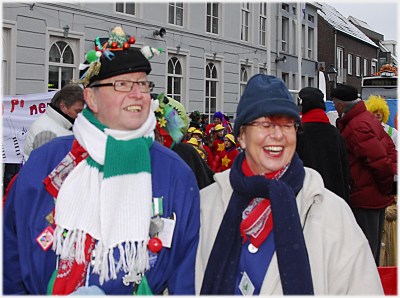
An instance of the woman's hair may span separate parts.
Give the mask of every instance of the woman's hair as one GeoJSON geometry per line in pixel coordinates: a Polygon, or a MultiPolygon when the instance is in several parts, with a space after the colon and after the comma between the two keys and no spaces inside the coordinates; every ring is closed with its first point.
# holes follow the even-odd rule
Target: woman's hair
{"type": "Polygon", "coordinates": [[[386,124],[389,118],[390,112],[388,105],[386,101],[383,97],[376,95],[372,95],[368,97],[367,101],[365,101],[366,109],[372,113],[379,111],[383,114],[382,122],[386,124]]]}

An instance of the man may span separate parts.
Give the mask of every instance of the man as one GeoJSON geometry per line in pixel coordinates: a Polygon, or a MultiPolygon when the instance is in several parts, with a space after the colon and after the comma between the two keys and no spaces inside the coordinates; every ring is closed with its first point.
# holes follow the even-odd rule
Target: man
{"type": "Polygon", "coordinates": [[[150,94],[154,85],[147,77],[151,70],[150,63],[141,50],[130,46],[134,41],[126,36],[122,29],[117,27],[105,44],[100,44],[100,38],[96,39],[96,52],[87,53],[80,75],[87,107],[78,116],[74,125],[74,136],[57,138],[34,151],[26,164],[19,173],[6,201],[3,217],[3,261],[4,271],[3,284],[4,294],[100,294],[128,295],[152,293],[194,294],[194,269],[199,227],[199,192],[194,174],[178,155],[154,140],[154,132],[156,125],[155,111],[158,106],[158,100],[151,100],[150,94]],[[52,241],[42,241],[51,235],[52,241]]]}
{"type": "Polygon", "coordinates": [[[237,107],[234,132],[244,151],[236,157],[231,169],[214,175],[215,183],[201,190],[201,223],[200,242],[196,259],[196,293],[207,295],[258,295],[262,296],[293,295],[383,295],[382,286],[367,240],[358,226],[350,209],[343,199],[326,189],[319,173],[304,166],[296,153],[296,133],[300,120],[298,108],[283,81],[275,77],[258,73],[249,80],[237,107]]]}
{"type": "Polygon", "coordinates": [[[324,95],[318,88],[310,87],[306,87],[300,90],[298,98],[298,103],[302,113],[302,128],[298,133],[296,150],[303,162],[304,166],[312,168],[318,171],[321,175],[324,181],[325,187],[338,195],[348,202],[349,198],[349,180],[350,172],[348,158],[344,140],[337,128],[331,125],[329,119],[325,113],[326,107],[323,99],[324,95]]]}
{"type": "Polygon", "coordinates": [[[357,89],[351,86],[343,85],[339,85],[331,94],[334,106],[338,113],[337,126],[345,140],[349,160],[351,177],[350,184],[350,205],[358,223],[365,234],[368,240],[377,265],[379,266],[379,262],[381,242],[385,213],[385,208],[393,202],[393,197],[390,196],[395,175],[397,174],[397,153],[393,142],[390,137],[384,130],[381,124],[367,109],[363,101],[359,98],[357,89]]]}
{"type": "Polygon", "coordinates": [[[45,113],[32,123],[28,130],[24,146],[24,161],[27,161],[32,150],[37,148],[53,139],[53,138],[61,136],[72,135],[72,128],[74,121],[79,113],[84,109],[84,97],[82,88],[76,84],[69,84],[66,85],[54,95],[49,105],[48,105],[45,113]]]}

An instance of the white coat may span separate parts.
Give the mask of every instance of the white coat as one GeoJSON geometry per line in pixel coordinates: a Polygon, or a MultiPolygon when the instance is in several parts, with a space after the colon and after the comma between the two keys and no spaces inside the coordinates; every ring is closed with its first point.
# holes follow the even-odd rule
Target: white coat
{"type": "Polygon", "coordinates": [[[24,160],[26,161],[29,157],[32,150],[37,148],[53,139],[54,138],[62,136],[72,135],[73,133],[71,129],[73,125],[71,122],[55,110],[49,105],[46,107],[46,112],[33,122],[29,128],[27,134],[24,145],[24,160]]]}
{"type": "MultiPolygon", "coordinates": [[[[380,279],[370,247],[366,238],[356,222],[351,210],[344,200],[325,188],[320,174],[313,169],[305,168],[306,173],[303,187],[298,194],[296,199],[310,262],[315,295],[383,295],[383,290],[380,279]]],[[[196,263],[196,294],[200,293],[205,270],[219,227],[233,191],[229,181],[229,170],[213,175],[216,182],[201,190],[201,221],[200,240],[198,248],[196,263]]],[[[275,251],[261,289],[260,295],[283,295],[282,291],[277,260],[275,251]]]]}

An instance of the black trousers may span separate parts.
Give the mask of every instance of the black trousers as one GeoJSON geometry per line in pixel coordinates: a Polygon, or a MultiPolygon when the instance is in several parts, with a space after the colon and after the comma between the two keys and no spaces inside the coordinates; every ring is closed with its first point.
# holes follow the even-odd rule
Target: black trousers
{"type": "Polygon", "coordinates": [[[385,212],[385,208],[377,209],[372,209],[352,208],[354,214],[357,222],[361,228],[367,238],[374,257],[377,266],[379,266],[380,253],[381,245],[381,240],[384,227],[385,212]]]}
{"type": "Polygon", "coordinates": [[[12,179],[18,172],[20,170],[21,166],[20,164],[12,164],[6,163],[4,164],[3,165],[3,195],[1,196],[4,196],[6,190],[9,183],[12,179]]]}

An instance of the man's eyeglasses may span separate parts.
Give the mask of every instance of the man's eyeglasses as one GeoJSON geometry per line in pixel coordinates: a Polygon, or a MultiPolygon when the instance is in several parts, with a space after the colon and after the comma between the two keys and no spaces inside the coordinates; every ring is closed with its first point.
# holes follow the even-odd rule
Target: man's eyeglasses
{"type": "Polygon", "coordinates": [[[259,122],[257,121],[246,123],[245,126],[254,126],[259,128],[268,133],[270,133],[274,132],[276,127],[278,126],[283,132],[287,133],[291,132],[296,131],[298,130],[299,124],[294,122],[291,122],[280,124],[274,122],[262,121],[259,122]]]}
{"type": "Polygon", "coordinates": [[[136,81],[118,80],[114,81],[116,82],[110,83],[96,84],[88,87],[100,87],[113,86],[115,91],[124,92],[131,92],[134,85],[134,84],[138,84],[141,93],[151,93],[155,85],[153,82],[149,81],[136,81]]]}

